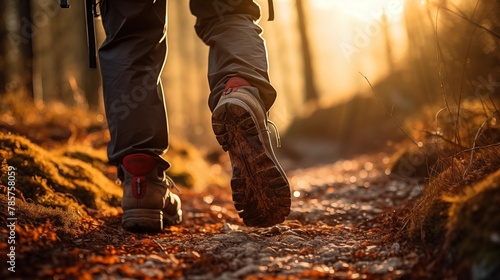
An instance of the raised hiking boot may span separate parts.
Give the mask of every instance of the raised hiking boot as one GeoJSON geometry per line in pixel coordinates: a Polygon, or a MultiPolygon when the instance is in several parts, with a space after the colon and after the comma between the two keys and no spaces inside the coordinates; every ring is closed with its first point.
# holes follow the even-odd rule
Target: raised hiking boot
{"type": "Polygon", "coordinates": [[[233,176],[231,181],[232,195],[235,207],[246,226],[268,227],[283,222],[290,212],[291,200],[289,183],[285,174],[278,162],[272,148],[266,113],[258,95],[258,90],[250,85],[246,80],[236,77],[229,80],[222,96],[213,112],[212,119],[212,127],[218,141],[224,150],[228,151],[233,168],[233,176]]]}
{"type": "Polygon", "coordinates": [[[164,171],[157,168],[156,161],[152,156],[145,154],[138,153],[127,156],[123,159],[122,168],[124,174],[122,206],[123,211],[122,222],[122,227],[127,230],[132,231],[140,231],[151,232],[160,231],[165,227],[170,225],[179,224],[182,220],[181,202],[179,197],[170,191],[175,186],[172,180],[166,175],[164,171]]]}

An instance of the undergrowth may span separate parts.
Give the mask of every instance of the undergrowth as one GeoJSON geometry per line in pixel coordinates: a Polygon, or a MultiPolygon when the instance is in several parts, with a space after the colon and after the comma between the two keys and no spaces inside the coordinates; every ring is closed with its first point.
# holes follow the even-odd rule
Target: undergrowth
{"type": "Polygon", "coordinates": [[[407,236],[416,241],[433,248],[440,248],[433,262],[445,264],[457,273],[465,273],[470,275],[472,269],[479,264],[497,268],[500,264],[500,221],[497,214],[500,210],[500,130],[499,115],[495,105],[496,100],[486,101],[478,100],[463,102],[460,115],[453,115],[453,111],[446,108],[427,108],[424,112],[428,115],[408,122],[414,132],[411,136],[418,145],[413,145],[400,154],[392,169],[392,175],[420,180],[425,184],[422,196],[411,207],[406,228],[407,236]]]}

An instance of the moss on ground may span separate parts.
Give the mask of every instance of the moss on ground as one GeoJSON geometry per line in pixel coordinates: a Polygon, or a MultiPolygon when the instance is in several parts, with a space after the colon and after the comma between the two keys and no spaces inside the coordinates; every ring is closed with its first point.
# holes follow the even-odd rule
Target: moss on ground
{"type": "Polygon", "coordinates": [[[199,150],[189,143],[174,138],[171,142],[169,149],[165,157],[170,162],[171,167],[168,171],[168,175],[172,178],[177,185],[200,191],[208,185],[214,185],[223,186],[228,185],[230,179],[226,171],[223,166],[223,162],[208,163],[199,150]]]}
{"type": "Polygon", "coordinates": [[[485,264],[500,265],[500,216],[498,213],[500,206],[500,169],[480,182],[472,185],[466,189],[463,195],[454,196],[445,198],[451,205],[448,212],[447,231],[447,240],[451,246],[456,247],[459,260],[485,264]]]}
{"type": "Polygon", "coordinates": [[[62,156],[79,160],[85,162],[102,171],[106,171],[108,169],[109,165],[107,157],[103,150],[97,150],[89,146],[83,145],[69,145],[61,148],[58,152],[62,156]]]}
{"type": "MultiPolygon", "coordinates": [[[[33,143],[25,137],[6,133],[0,132],[0,155],[2,159],[2,169],[12,165],[16,170],[16,188],[19,193],[19,198],[47,207],[58,208],[68,211],[73,209],[82,214],[86,213],[85,208],[89,208],[104,212],[109,211],[120,204],[121,189],[100,171],[87,162],[56,153],[48,151],[33,143]]],[[[5,189],[8,180],[4,171],[1,180],[3,186],[2,193],[6,194],[5,189]]]]}

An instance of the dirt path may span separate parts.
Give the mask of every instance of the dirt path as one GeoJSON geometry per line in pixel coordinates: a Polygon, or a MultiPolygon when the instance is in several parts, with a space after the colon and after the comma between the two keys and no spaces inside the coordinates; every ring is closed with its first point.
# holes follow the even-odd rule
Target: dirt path
{"type": "Polygon", "coordinates": [[[101,217],[94,221],[93,230],[70,241],[57,241],[35,246],[20,257],[19,263],[33,264],[32,266],[20,267],[21,275],[62,278],[73,276],[90,279],[106,279],[113,277],[133,279],[138,278],[160,279],[165,278],[198,279],[253,279],[257,278],[282,279],[313,279],[321,278],[350,279],[392,279],[407,275],[420,256],[414,250],[394,241],[394,232],[389,225],[404,223],[389,213],[420,194],[421,186],[415,183],[388,180],[383,166],[376,163],[385,161],[382,156],[338,162],[334,164],[288,172],[292,184],[294,196],[291,215],[285,223],[269,228],[250,228],[243,226],[232,205],[229,188],[209,187],[204,193],[182,192],[185,220],[181,226],[171,228],[158,235],[134,234],[125,232],[119,227],[120,216],[101,217]]]}

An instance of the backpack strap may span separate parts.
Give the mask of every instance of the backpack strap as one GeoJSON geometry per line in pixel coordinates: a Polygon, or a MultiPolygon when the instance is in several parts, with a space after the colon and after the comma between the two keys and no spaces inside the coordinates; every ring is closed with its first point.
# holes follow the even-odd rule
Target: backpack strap
{"type": "Polygon", "coordinates": [[[268,22],[269,21],[273,21],[274,19],[274,9],[273,0],[268,0],[269,14],[268,22]]]}

